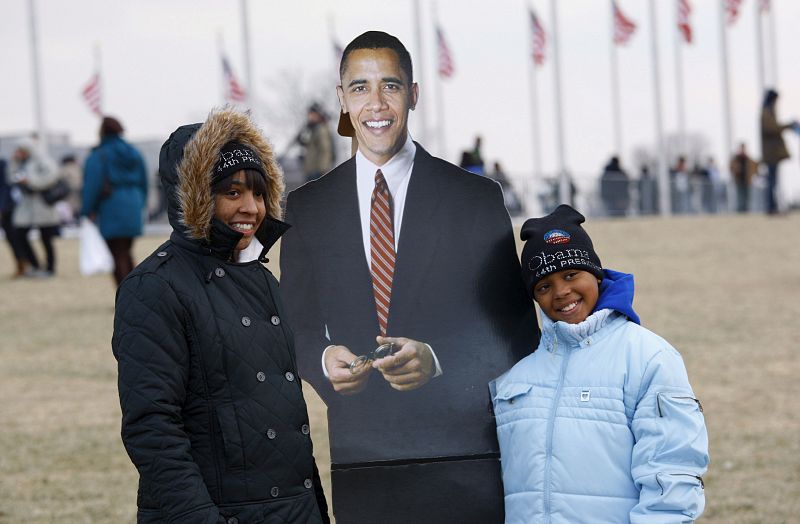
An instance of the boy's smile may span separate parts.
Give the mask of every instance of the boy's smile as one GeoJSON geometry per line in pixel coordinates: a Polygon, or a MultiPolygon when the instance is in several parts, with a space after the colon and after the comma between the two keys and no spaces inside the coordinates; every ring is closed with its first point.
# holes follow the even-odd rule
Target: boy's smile
{"type": "Polygon", "coordinates": [[[554,321],[562,321],[574,324],[582,322],[591,314],[597,302],[599,295],[599,284],[597,278],[589,272],[575,269],[569,269],[548,275],[537,282],[534,286],[534,298],[546,316],[554,321]]]}

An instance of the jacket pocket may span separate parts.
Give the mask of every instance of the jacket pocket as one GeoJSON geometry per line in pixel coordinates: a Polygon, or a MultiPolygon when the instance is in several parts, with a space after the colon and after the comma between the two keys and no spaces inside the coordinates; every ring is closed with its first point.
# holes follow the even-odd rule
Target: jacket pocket
{"type": "Polygon", "coordinates": [[[493,396],[492,401],[496,416],[504,412],[514,408],[516,404],[530,392],[533,386],[530,384],[519,382],[511,382],[499,386],[493,396]]]}
{"type": "Polygon", "coordinates": [[[231,470],[240,470],[244,469],[244,449],[235,408],[234,404],[223,404],[216,407],[217,420],[219,425],[223,442],[225,463],[226,469],[231,470]]]}
{"type": "Polygon", "coordinates": [[[708,440],[701,403],[689,392],[660,392],[656,397],[659,422],[665,426],[661,432],[661,442],[656,453],[659,461],[671,464],[683,464],[695,467],[704,468],[708,465],[708,440]]]}
{"type": "Polygon", "coordinates": [[[322,520],[312,490],[298,495],[245,503],[223,504],[219,505],[220,516],[229,521],[230,517],[236,517],[239,524],[284,524],[288,523],[321,524],[322,520]]]}
{"type": "Polygon", "coordinates": [[[659,472],[656,476],[656,480],[661,491],[660,497],[648,508],[657,511],[666,511],[670,512],[679,511],[685,516],[694,520],[703,512],[705,504],[704,489],[704,484],[701,477],[691,473],[675,472],[659,472]]]}

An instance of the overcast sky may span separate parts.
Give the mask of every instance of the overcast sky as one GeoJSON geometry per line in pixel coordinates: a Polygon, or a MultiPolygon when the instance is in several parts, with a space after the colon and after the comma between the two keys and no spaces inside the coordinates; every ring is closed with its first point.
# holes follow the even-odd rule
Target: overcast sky
{"type": "MultiPolygon", "coordinates": [[[[455,161],[477,134],[483,135],[485,160],[500,160],[508,172],[522,180],[533,170],[529,67],[530,37],[526,6],[531,5],[538,13],[550,37],[546,64],[537,71],[543,168],[546,173],[556,172],[557,164],[554,124],[551,2],[542,0],[438,0],[421,0],[424,53],[417,47],[412,0],[302,0],[273,2],[249,0],[249,18],[253,88],[258,101],[256,111],[266,133],[281,150],[300,125],[289,118],[316,96],[336,111],[333,38],[343,46],[364,30],[381,29],[400,37],[412,53],[421,93],[420,107],[411,120],[411,133],[433,152],[455,161]],[[456,74],[442,85],[446,152],[435,141],[438,116],[435,73],[434,7],[453,54],[456,74]],[[427,134],[421,123],[423,112],[428,123],[427,134]]],[[[223,102],[220,60],[220,39],[237,75],[246,82],[240,2],[231,0],[69,0],[36,0],[45,122],[50,130],[69,133],[74,144],[93,144],[99,122],[78,95],[94,71],[94,45],[100,46],[105,112],[120,117],[131,139],[163,139],[180,124],[202,120],[210,108],[223,102]]],[[[566,167],[578,177],[598,174],[613,150],[609,64],[609,0],[562,0],[558,2],[566,167]]],[[[723,156],[722,82],[720,64],[719,0],[691,0],[695,43],[682,47],[687,131],[707,136],[711,153],[720,161],[723,156]]],[[[623,162],[632,167],[632,149],[638,145],[652,146],[655,134],[649,13],[649,0],[619,0],[620,7],[639,27],[630,42],[618,52],[622,101],[623,162]]],[[[0,63],[4,79],[0,86],[0,135],[30,131],[35,126],[27,0],[3,0],[0,9],[0,63]]],[[[760,100],[756,75],[755,0],[744,0],[742,16],[728,33],[734,143],[743,140],[755,151],[760,100]]],[[[800,1],[773,0],[778,60],[779,115],[784,121],[800,116],[800,70],[797,66],[800,47],[800,1]]],[[[666,134],[676,131],[675,42],[674,1],[657,0],[663,121],[666,134]]],[[[797,134],[784,134],[793,157],[781,166],[787,196],[800,201],[800,149],[797,134]]]]}

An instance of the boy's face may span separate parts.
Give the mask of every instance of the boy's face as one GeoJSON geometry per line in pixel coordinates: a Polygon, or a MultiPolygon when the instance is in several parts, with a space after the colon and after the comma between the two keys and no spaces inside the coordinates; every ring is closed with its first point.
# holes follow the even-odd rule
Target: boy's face
{"type": "Polygon", "coordinates": [[[548,318],[554,321],[562,321],[574,324],[582,322],[590,315],[598,301],[599,293],[599,281],[594,275],[586,271],[574,269],[569,269],[548,275],[540,280],[534,285],[533,294],[534,298],[548,318]]]}

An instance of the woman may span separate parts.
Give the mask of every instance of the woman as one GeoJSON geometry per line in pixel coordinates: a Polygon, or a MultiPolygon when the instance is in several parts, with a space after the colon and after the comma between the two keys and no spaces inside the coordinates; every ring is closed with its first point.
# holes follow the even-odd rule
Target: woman
{"type": "Polygon", "coordinates": [[[56,256],[53,240],[59,233],[59,219],[55,208],[44,200],[41,193],[57,182],[58,175],[53,162],[35,147],[32,142],[24,141],[15,150],[11,167],[12,197],[16,196],[17,202],[12,215],[13,232],[23,264],[27,263],[31,267],[23,274],[35,277],[52,277],[55,273],[56,256]],[[42,269],[38,259],[28,239],[28,234],[31,229],[38,229],[46,257],[46,268],[42,269]]]}
{"type": "Polygon", "coordinates": [[[778,181],[778,166],[781,161],[790,157],[782,135],[784,130],[792,127],[793,123],[779,124],[777,120],[776,109],[778,94],[775,90],[769,89],[765,94],[761,116],[762,161],[767,167],[766,209],[768,214],[776,214],[778,210],[777,202],[775,193],[778,181]]]}
{"type": "Polygon", "coordinates": [[[114,278],[118,286],[134,267],[132,252],[133,239],[143,233],[143,212],[145,208],[148,189],[147,173],[144,162],[139,152],[132,146],[122,139],[123,128],[119,121],[111,117],[104,117],[100,129],[100,144],[92,150],[85,163],[82,196],[81,216],[87,216],[97,222],[101,234],[106,241],[114,261],[114,278]]]}
{"type": "Polygon", "coordinates": [[[283,179],[270,147],[246,115],[225,110],[212,113],[205,123],[182,126],[174,132],[161,148],[159,171],[167,196],[172,236],[130,274],[118,290],[112,347],[118,361],[123,443],[139,472],[138,523],[205,523],[327,523],[327,508],[312,454],[308,417],[296,365],[291,332],[285,322],[277,281],[263,265],[266,253],[289,226],[279,221],[283,179]],[[247,259],[243,253],[256,252],[257,260],[247,259]]]}

